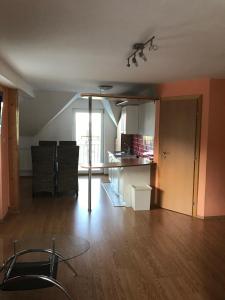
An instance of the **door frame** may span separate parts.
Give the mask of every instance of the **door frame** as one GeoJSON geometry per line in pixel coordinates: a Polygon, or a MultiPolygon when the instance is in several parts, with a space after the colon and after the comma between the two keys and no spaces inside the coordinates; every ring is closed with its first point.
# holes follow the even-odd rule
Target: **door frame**
{"type": "MultiPolygon", "coordinates": [[[[201,134],[202,112],[202,96],[200,95],[191,95],[189,96],[178,96],[164,97],[160,98],[160,102],[170,100],[170,101],[175,100],[196,100],[197,109],[196,114],[196,125],[195,146],[195,152],[194,157],[195,155],[194,164],[193,184],[192,201],[192,217],[197,217],[198,194],[199,179],[199,175],[200,153],[201,134]]],[[[159,116],[158,147],[158,160],[160,166],[160,106],[159,109],[159,116]]],[[[158,181],[160,187],[160,172],[156,172],[158,173],[158,181]]]]}

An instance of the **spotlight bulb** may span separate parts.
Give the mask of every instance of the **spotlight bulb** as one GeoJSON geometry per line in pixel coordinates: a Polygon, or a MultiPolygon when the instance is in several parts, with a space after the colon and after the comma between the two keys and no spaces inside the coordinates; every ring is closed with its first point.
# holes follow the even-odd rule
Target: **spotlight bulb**
{"type": "Polygon", "coordinates": [[[132,61],[133,63],[137,68],[138,64],[135,56],[133,56],[132,61]]]}
{"type": "Polygon", "coordinates": [[[149,48],[149,51],[153,50],[154,51],[158,50],[160,48],[155,44],[151,44],[149,48]]]}
{"type": "Polygon", "coordinates": [[[147,59],[142,49],[139,53],[139,55],[146,63],[147,59]]]}
{"type": "Polygon", "coordinates": [[[155,51],[159,49],[159,47],[157,45],[153,45],[153,50],[155,51]]]}

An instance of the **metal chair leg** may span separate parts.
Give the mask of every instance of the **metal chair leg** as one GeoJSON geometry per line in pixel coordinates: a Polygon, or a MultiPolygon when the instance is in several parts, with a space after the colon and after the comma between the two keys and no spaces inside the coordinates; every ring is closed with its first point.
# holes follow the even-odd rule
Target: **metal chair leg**
{"type": "Polygon", "coordinates": [[[54,286],[61,290],[67,298],[67,299],[72,300],[73,300],[73,299],[67,291],[63,285],[62,285],[56,280],[55,279],[43,276],[41,276],[43,280],[45,280],[51,282],[53,285],[54,283],[54,286]]]}
{"type": "Polygon", "coordinates": [[[72,300],[74,299],[69,295],[69,294],[65,288],[65,287],[61,285],[58,281],[52,278],[42,275],[23,275],[8,279],[8,283],[10,281],[17,281],[21,278],[29,278],[38,279],[49,282],[62,291],[67,298],[67,299],[72,300]]]}
{"type": "Polygon", "coordinates": [[[0,274],[4,269],[5,271],[6,266],[4,262],[0,267],[0,274]]]}
{"type": "Polygon", "coordinates": [[[60,253],[56,252],[55,251],[55,255],[59,257],[62,261],[63,262],[67,265],[67,266],[72,272],[74,276],[74,277],[78,276],[77,272],[76,271],[72,266],[60,253]]]}
{"type": "Polygon", "coordinates": [[[63,261],[67,266],[73,273],[74,277],[78,276],[77,272],[76,271],[71,265],[68,261],[65,260],[63,261]]]}

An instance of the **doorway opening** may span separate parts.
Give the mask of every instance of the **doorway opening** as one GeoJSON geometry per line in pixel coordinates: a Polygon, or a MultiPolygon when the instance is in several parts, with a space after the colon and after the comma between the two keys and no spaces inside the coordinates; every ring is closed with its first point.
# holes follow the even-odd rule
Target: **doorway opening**
{"type": "MultiPolygon", "coordinates": [[[[86,111],[82,111],[76,110],[74,116],[75,122],[74,139],[76,140],[77,144],[80,148],[79,149],[79,173],[87,173],[87,170],[81,168],[81,164],[88,164],[89,152],[89,113],[86,111]]],[[[103,152],[103,133],[102,135],[103,127],[103,111],[94,111],[92,114],[92,162],[93,164],[102,162],[103,152]]],[[[100,173],[101,169],[95,169],[93,173],[100,173]]]]}

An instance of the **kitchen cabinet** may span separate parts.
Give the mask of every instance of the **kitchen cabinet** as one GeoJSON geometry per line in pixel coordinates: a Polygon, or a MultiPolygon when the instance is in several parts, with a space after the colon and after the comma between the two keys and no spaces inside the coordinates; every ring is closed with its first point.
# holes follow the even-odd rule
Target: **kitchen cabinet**
{"type": "Polygon", "coordinates": [[[138,116],[139,122],[139,134],[146,136],[154,136],[155,126],[155,104],[151,102],[150,103],[146,103],[139,106],[139,118],[138,116]]]}
{"type": "MultiPolygon", "coordinates": [[[[108,173],[109,178],[111,185],[112,188],[114,192],[118,195],[119,195],[119,184],[120,172],[120,168],[109,168],[108,173]]],[[[115,162],[119,162],[119,160],[110,152],[108,152],[108,161],[111,163],[115,162]]]]}
{"type": "Polygon", "coordinates": [[[126,168],[121,169],[119,181],[119,184],[120,194],[122,198],[126,204],[127,208],[132,206],[131,195],[131,187],[132,185],[141,186],[145,186],[150,184],[150,172],[151,168],[149,164],[145,166],[137,166],[126,168]]]}
{"type": "Polygon", "coordinates": [[[127,106],[122,108],[121,117],[118,127],[119,127],[120,134],[138,134],[138,106],[127,106]]]}
{"type": "MultiPolygon", "coordinates": [[[[110,168],[109,171],[109,178],[113,192],[121,198],[125,202],[127,207],[131,207],[131,186],[134,185],[141,186],[145,186],[150,184],[150,174],[151,166],[153,166],[153,163],[145,165],[139,165],[126,167],[116,168],[110,168]]],[[[124,160],[123,157],[117,158],[113,153],[109,152],[108,153],[108,158],[109,162],[121,162],[121,160],[124,160]]],[[[134,157],[129,160],[135,159],[135,155],[134,157]]]]}
{"type": "Polygon", "coordinates": [[[118,124],[117,129],[117,137],[115,143],[115,150],[117,151],[121,151],[122,147],[121,146],[121,135],[124,134],[138,134],[138,122],[139,124],[138,117],[139,113],[138,106],[127,106],[122,108],[121,117],[118,124]]]}
{"type": "Polygon", "coordinates": [[[154,136],[155,126],[155,104],[153,103],[145,103],[138,106],[129,106],[123,107],[121,113],[121,117],[118,124],[117,131],[117,140],[116,144],[117,144],[116,150],[121,148],[120,145],[120,138],[121,134],[139,134],[149,136],[154,136]]]}

